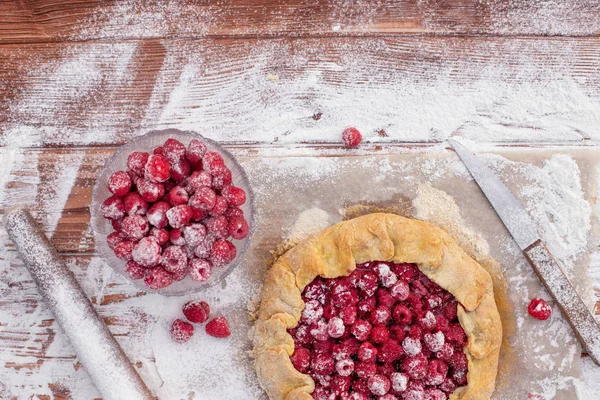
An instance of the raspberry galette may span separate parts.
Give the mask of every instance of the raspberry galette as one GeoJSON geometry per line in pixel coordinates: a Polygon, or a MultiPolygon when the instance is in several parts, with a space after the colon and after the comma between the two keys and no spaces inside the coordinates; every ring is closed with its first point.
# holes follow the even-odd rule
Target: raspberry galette
{"type": "Polygon", "coordinates": [[[336,224],[303,241],[278,259],[266,277],[254,338],[255,367],[261,385],[271,399],[300,400],[365,400],[370,399],[395,400],[489,399],[494,389],[502,334],[501,322],[495,302],[491,277],[485,269],[463,252],[444,231],[427,223],[390,214],[375,213],[336,224]]]}

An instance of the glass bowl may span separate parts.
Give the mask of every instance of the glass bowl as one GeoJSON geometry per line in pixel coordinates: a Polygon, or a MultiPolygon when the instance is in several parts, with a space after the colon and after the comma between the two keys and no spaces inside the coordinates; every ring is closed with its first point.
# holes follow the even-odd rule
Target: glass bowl
{"type": "Polygon", "coordinates": [[[206,138],[194,132],[167,129],[167,130],[152,131],[144,135],[135,138],[119,148],[115,154],[108,160],[99,175],[92,194],[92,202],[90,208],[92,226],[96,248],[109,265],[117,272],[125,277],[135,286],[145,291],[170,296],[182,295],[197,292],[214,285],[226,277],[241,261],[245,253],[249,247],[254,228],[254,196],[245,172],[234,156],[214,141],[206,138]],[[208,151],[217,151],[224,159],[226,166],[230,168],[232,175],[232,183],[246,191],[246,202],[240,207],[243,211],[249,226],[249,235],[243,240],[228,239],[236,246],[237,254],[235,259],[229,264],[220,268],[213,268],[210,278],[204,282],[197,282],[188,277],[181,281],[175,282],[170,286],[159,290],[154,290],[147,287],[143,280],[132,280],[125,270],[126,262],[116,257],[106,240],[107,236],[114,231],[110,221],[102,217],[100,208],[104,200],[112,195],[107,186],[108,179],[115,171],[128,169],[126,165],[129,154],[135,151],[145,151],[151,154],[154,148],[160,146],[170,137],[178,140],[187,146],[192,139],[197,139],[206,144],[208,151]]]}

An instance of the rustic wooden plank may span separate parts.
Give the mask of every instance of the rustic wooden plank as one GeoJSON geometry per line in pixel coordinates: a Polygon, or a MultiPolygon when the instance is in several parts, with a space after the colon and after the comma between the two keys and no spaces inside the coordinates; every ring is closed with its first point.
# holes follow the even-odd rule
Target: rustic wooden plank
{"type": "Polygon", "coordinates": [[[193,2],[179,1],[161,4],[132,1],[114,1],[84,0],[64,2],[53,0],[36,0],[20,1],[12,0],[0,4],[0,43],[18,43],[54,41],[155,38],[187,38],[232,36],[245,37],[390,34],[395,33],[537,35],[599,35],[600,21],[597,1],[580,1],[576,4],[566,0],[547,2],[524,2],[460,0],[430,2],[400,1],[361,1],[291,0],[282,2],[258,0],[223,0],[216,2],[193,2]]]}
{"type": "MultiPolygon", "coordinates": [[[[498,131],[497,140],[510,142],[599,140],[600,136],[596,128],[600,96],[600,38],[582,38],[383,37],[379,38],[330,38],[217,40],[213,39],[192,41],[158,40],[136,42],[15,45],[0,46],[0,98],[7,99],[0,104],[0,145],[20,141],[20,145],[39,146],[105,144],[119,144],[143,131],[157,127],[192,129],[225,142],[268,143],[314,142],[339,143],[341,130],[347,125],[358,124],[367,141],[382,143],[397,141],[443,141],[457,130],[468,131],[468,136],[478,139],[478,130],[498,131]],[[417,105],[438,104],[439,114],[422,114],[417,105]],[[516,106],[524,111],[517,115],[504,109],[516,106]],[[549,93],[556,99],[552,104],[546,101],[549,93]],[[574,100],[585,102],[574,109],[574,100]]],[[[494,140],[494,132],[485,137],[494,140]]]]}

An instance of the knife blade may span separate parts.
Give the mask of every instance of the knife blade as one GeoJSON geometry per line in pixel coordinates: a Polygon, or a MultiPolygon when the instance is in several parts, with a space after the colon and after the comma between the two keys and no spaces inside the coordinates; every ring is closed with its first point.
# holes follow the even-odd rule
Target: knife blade
{"type": "Polygon", "coordinates": [[[588,354],[596,364],[600,366],[600,327],[592,314],[576,291],[559,264],[542,241],[536,228],[536,224],[522,205],[500,179],[483,161],[480,157],[456,140],[450,138],[449,142],[469,171],[474,179],[521,250],[560,309],[588,354]]]}

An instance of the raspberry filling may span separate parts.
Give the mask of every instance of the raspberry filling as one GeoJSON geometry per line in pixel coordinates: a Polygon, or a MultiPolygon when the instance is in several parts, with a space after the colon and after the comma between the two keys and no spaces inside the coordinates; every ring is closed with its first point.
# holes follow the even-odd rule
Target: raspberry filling
{"type": "Polygon", "coordinates": [[[297,327],[288,330],[294,339],[295,350],[290,359],[296,369],[311,376],[315,382],[314,399],[321,400],[333,398],[369,399],[384,398],[410,400],[445,399],[460,386],[467,385],[468,364],[464,349],[467,343],[467,337],[457,318],[457,302],[454,296],[429,279],[414,264],[373,261],[358,265],[350,276],[330,279],[318,277],[305,287],[302,296],[305,306],[297,327]]]}

